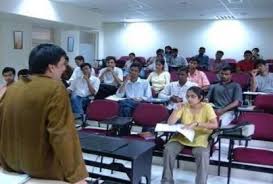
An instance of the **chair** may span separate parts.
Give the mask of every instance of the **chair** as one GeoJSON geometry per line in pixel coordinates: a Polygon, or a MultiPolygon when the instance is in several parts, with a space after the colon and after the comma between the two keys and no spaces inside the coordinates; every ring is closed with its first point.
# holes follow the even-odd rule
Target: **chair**
{"type": "Polygon", "coordinates": [[[178,81],[178,76],[177,71],[171,71],[170,74],[171,78],[171,82],[176,81],[178,81]]]}
{"type": "Polygon", "coordinates": [[[267,59],[266,62],[269,63],[273,64],[273,59],[267,59]]]}
{"type": "Polygon", "coordinates": [[[230,58],[227,58],[223,59],[223,60],[230,64],[233,63],[237,64],[236,63],[238,62],[234,59],[230,58]]]}
{"type": "Polygon", "coordinates": [[[255,108],[260,109],[262,109],[264,113],[269,113],[273,114],[273,95],[260,95],[256,96],[256,97],[254,101],[254,104],[255,108]]]}
{"type": "Polygon", "coordinates": [[[103,134],[106,135],[108,128],[108,124],[107,126],[107,130],[105,130],[94,128],[85,128],[87,123],[86,124],[87,120],[97,121],[99,122],[117,117],[119,113],[119,105],[117,102],[109,100],[96,100],[94,101],[88,105],[86,113],[86,117],[84,122],[82,126],[83,128],[81,131],[89,133],[103,134]]]}
{"type": "Polygon", "coordinates": [[[130,59],[130,57],[128,56],[122,56],[118,59],[121,60],[125,60],[126,61],[130,59]]]}
{"type": "Polygon", "coordinates": [[[250,75],[245,73],[233,73],[232,76],[232,80],[235,82],[239,83],[243,91],[245,91],[249,88],[250,82],[250,75]]]}
{"type": "Polygon", "coordinates": [[[124,67],[127,60],[118,59],[116,63],[116,66],[120,68],[123,68],[124,67]]]}
{"type": "Polygon", "coordinates": [[[251,138],[247,137],[246,138],[242,137],[242,138],[231,137],[230,140],[229,152],[228,157],[229,161],[228,166],[228,178],[227,183],[230,183],[231,172],[231,168],[236,165],[236,168],[247,169],[256,171],[273,173],[273,167],[269,168],[268,166],[273,166],[273,150],[258,148],[249,148],[246,143],[246,147],[238,147],[234,148],[234,140],[244,140],[249,141],[250,139],[254,140],[270,142],[273,142],[273,136],[272,132],[273,128],[273,116],[272,114],[252,112],[247,112],[240,115],[238,119],[237,123],[247,121],[255,125],[255,130],[253,135],[251,138]],[[256,164],[255,166],[248,164],[256,164]]]}
{"type": "MultiPolygon", "coordinates": [[[[154,129],[157,123],[164,122],[162,121],[167,121],[169,115],[168,111],[163,105],[146,103],[140,103],[136,108],[133,113],[133,119],[134,125],[149,129],[154,129]]],[[[158,139],[152,138],[147,139],[139,134],[130,134],[129,136],[125,136],[125,138],[129,139],[133,139],[145,141],[155,141],[156,145],[159,146],[161,146],[162,141],[158,139]],[[158,142],[160,145],[157,144],[158,142]],[[156,141],[158,140],[159,142],[156,141]]]]}
{"type": "Polygon", "coordinates": [[[143,67],[144,66],[146,65],[146,61],[145,57],[139,56],[135,58],[138,59],[143,67]]]}
{"type": "Polygon", "coordinates": [[[216,74],[214,72],[208,71],[204,71],[204,72],[206,75],[210,83],[211,84],[216,83],[218,79],[217,78],[216,74]]]}

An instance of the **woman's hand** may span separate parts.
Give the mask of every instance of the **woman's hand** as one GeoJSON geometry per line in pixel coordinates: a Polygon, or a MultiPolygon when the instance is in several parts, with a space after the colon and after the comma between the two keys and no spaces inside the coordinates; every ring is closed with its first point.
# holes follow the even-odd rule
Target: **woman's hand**
{"type": "Polygon", "coordinates": [[[192,129],[198,126],[199,123],[195,122],[190,124],[184,125],[185,130],[186,129],[192,129]]]}

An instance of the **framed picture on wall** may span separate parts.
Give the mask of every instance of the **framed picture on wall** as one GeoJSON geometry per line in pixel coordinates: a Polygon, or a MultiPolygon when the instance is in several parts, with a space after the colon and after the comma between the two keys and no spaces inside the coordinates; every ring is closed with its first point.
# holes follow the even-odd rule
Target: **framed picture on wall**
{"type": "Polygon", "coordinates": [[[13,32],[14,44],[14,49],[23,49],[23,32],[21,31],[15,31],[13,32]]]}
{"type": "Polygon", "coordinates": [[[74,37],[70,36],[67,38],[67,51],[69,52],[73,52],[74,48],[74,37]]]}

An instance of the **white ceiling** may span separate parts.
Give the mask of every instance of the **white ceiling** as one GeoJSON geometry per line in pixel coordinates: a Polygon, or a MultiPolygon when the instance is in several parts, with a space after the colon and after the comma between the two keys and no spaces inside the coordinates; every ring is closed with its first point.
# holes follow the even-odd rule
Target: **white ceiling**
{"type": "Polygon", "coordinates": [[[63,3],[67,3],[102,14],[104,22],[119,22],[150,21],[173,20],[187,20],[210,19],[218,19],[224,16],[234,17],[236,19],[270,18],[273,18],[273,0],[52,0],[63,3]]]}

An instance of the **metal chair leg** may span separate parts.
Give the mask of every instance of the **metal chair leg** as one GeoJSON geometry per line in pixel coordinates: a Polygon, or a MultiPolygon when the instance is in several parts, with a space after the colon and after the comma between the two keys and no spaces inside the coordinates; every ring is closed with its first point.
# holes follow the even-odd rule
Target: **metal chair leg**
{"type": "Polygon", "coordinates": [[[218,155],[218,176],[220,176],[221,170],[221,138],[218,138],[219,142],[219,146],[218,155]]]}

